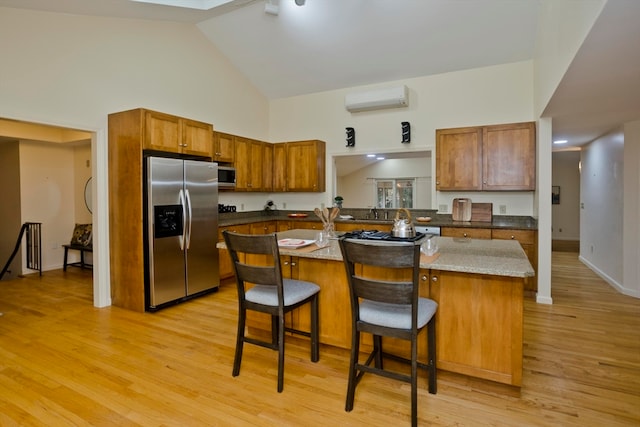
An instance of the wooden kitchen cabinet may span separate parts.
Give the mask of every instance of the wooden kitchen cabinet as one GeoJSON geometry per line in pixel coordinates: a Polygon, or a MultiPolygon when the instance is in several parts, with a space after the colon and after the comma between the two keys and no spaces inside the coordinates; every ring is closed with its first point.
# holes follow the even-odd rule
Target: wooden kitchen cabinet
{"type": "MultiPolygon", "coordinates": [[[[234,277],[234,272],[229,253],[228,253],[227,249],[222,249],[218,248],[219,256],[219,276],[221,280],[224,279],[234,277]]],[[[250,229],[249,224],[242,224],[238,225],[218,227],[218,241],[223,243],[224,239],[222,233],[226,230],[233,232],[244,234],[250,234],[250,229]]]]}
{"type": "Polygon", "coordinates": [[[252,223],[249,225],[250,229],[250,234],[266,234],[273,233],[277,231],[277,221],[261,221],[259,222],[252,223]]]}
{"type": "Polygon", "coordinates": [[[235,137],[235,154],[236,182],[235,191],[271,191],[272,182],[265,182],[265,176],[269,176],[268,172],[265,175],[265,168],[270,169],[272,166],[270,157],[265,158],[265,152],[269,153],[265,146],[265,142],[242,137],[235,137]]]}
{"type": "Polygon", "coordinates": [[[509,124],[436,130],[436,190],[441,191],[535,191],[535,122],[509,124]]]}
{"type": "Polygon", "coordinates": [[[492,239],[492,230],[487,228],[452,227],[441,227],[441,236],[448,237],[462,238],[485,239],[492,239]]]}
{"type": "Polygon", "coordinates": [[[492,239],[513,240],[517,240],[523,249],[536,274],[532,277],[525,278],[524,289],[525,293],[530,294],[534,294],[537,290],[537,232],[533,230],[495,229],[492,229],[492,239]]]}
{"type": "Polygon", "coordinates": [[[143,149],[202,156],[212,158],[212,125],[159,112],[141,109],[140,111],[144,116],[144,122],[143,149]]]}
{"type": "Polygon", "coordinates": [[[523,331],[523,282],[522,278],[439,271],[431,270],[431,298],[439,304],[436,316],[436,333],[437,367],[441,369],[517,386],[522,383],[523,331]]]}
{"type": "Polygon", "coordinates": [[[143,221],[144,212],[143,199],[143,150],[149,150],[196,155],[211,157],[211,149],[212,125],[196,121],[144,109],[132,110],[109,114],[108,119],[109,232],[110,250],[111,299],[113,305],[140,312],[145,312],[145,289],[144,266],[145,259],[143,221]]]}
{"type": "Polygon", "coordinates": [[[325,192],[325,145],[324,141],[314,140],[307,141],[299,141],[280,143],[274,144],[273,179],[274,185],[272,190],[282,192],[286,191],[291,192],[325,192]]]}
{"type": "Polygon", "coordinates": [[[233,163],[235,159],[235,137],[234,135],[213,131],[213,160],[217,162],[224,163],[233,163]]]}

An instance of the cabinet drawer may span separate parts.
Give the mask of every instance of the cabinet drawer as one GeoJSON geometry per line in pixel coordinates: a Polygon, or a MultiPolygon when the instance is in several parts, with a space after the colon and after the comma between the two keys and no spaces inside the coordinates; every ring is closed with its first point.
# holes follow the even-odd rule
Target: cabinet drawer
{"type": "Polygon", "coordinates": [[[492,239],[491,229],[478,228],[450,227],[441,227],[441,236],[452,237],[474,238],[477,239],[492,239]]]}
{"type": "Polygon", "coordinates": [[[534,232],[535,231],[525,230],[499,229],[492,229],[492,239],[512,240],[516,240],[522,244],[534,244],[535,239],[534,232]]]}

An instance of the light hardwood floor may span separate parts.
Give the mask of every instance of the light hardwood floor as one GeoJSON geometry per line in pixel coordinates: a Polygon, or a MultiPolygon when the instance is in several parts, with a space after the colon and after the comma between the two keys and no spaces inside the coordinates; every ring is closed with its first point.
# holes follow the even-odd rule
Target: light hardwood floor
{"type": "MultiPolygon", "coordinates": [[[[357,388],[354,411],[344,412],[348,351],[323,346],[318,364],[310,363],[308,341],[288,337],[284,392],[276,393],[276,352],[247,344],[240,374],[236,379],[231,376],[236,320],[235,288],[227,284],[218,293],[154,313],[136,313],[114,307],[99,309],[92,307],[90,272],[72,268],[0,283],[0,369],[0,426],[134,425],[151,426],[389,426],[409,425],[410,401],[408,385],[368,374],[357,388]]],[[[618,294],[577,260],[577,253],[553,253],[553,305],[541,305],[525,300],[524,355],[523,385],[522,389],[439,371],[437,395],[427,394],[426,373],[420,373],[419,418],[421,426],[640,426],[640,300],[618,294]]]]}

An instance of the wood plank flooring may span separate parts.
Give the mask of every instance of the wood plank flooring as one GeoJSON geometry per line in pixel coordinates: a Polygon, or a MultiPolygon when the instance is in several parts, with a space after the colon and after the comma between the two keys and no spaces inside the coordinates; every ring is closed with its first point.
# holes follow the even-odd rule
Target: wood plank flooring
{"type": "MultiPolygon", "coordinates": [[[[66,272],[52,271],[0,283],[0,401],[0,426],[388,426],[409,425],[410,401],[408,384],[370,375],[364,377],[356,391],[354,411],[344,412],[347,377],[348,351],[323,346],[318,364],[309,361],[309,346],[306,340],[287,337],[284,393],[276,393],[276,352],[247,344],[239,377],[231,377],[237,311],[234,286],[226,285],[217,293],[155,313],[136,313],[113,307],[99,309],[92,307],[91,272],[72,268],[66,272]]],[[[575,253],[553,253],[553,305],[540,305],[529,299],[525,301],[523,385],[522,389],[439,371],[437,395],[428,395],[425,372],[420,375],[419,420],[422,426],[640,426],[640,301],[618,293],[579,262],[575,253]]]]}

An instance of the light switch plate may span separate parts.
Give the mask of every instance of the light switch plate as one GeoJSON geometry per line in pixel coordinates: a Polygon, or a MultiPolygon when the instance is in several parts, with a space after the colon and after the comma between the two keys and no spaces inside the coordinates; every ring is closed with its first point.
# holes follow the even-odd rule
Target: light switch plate
{"type": "Polygon", "coordinates": [[[448,206],[447,204],[440,204],[439,207],[438,211],[443,213],[447,212],[448,206]]]}

